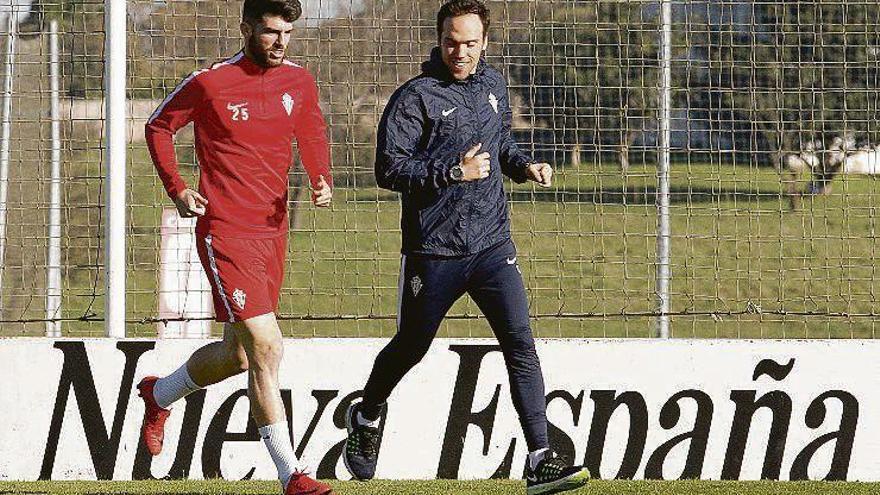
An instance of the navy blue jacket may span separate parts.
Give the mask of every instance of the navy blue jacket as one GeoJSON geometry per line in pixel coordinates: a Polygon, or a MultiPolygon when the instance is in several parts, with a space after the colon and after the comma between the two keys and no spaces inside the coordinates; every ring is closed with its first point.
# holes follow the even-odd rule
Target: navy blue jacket
{"type": "Polygon", "coordinates": [[[439,49],[434,48],[430,60],[422,65],[423,73],[402,85],[391,97],[379,125],[375,171],[378,186],[402,193],[402,253],[447,256],[460,256],[474,254],[510,238],[510,225],[502,173],[518,182],[526,181],[526,168],[533,160],[520,151],[511,137],[511,113],[505,78],[483,60],[479,62],[476,73],[462,81],[456,81],[441,60],[439,49]],[[451,181],[449,170],[460,162],[465,152],[478,142],[483,144],[478,153],[490,152],[490,177],[468,182],[451,181]]]}

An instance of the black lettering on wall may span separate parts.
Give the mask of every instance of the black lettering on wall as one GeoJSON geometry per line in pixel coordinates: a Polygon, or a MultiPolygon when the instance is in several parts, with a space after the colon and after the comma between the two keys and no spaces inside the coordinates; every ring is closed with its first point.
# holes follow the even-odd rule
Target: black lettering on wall
{"type": "Polygon", "coordinates": [[[771,411],[772,419],[767,448],[762,469],[761,479],[778,480],[785,449],[790,422],[792,405],[790,397],[782,391],[773,391],[766,394],[759,399],[755,400],[756,390],[735,390],[730,393],[730,398],[736,405],[721,476],[722,480],[735,480],[740,478],[745,449],[754,415],[758,409],[765,408],[771,411]]]}
{"type": "Polygon", "coordinates": [[[501,386],[498,385],[488,406],[482,411],[472,412],[473,400],[483,357],[492,352],[500,352],[500,347],[496,345],[450,345],[449,349],[459,355],[460,363],[455,385],[437,472],[437,479],[457,479],[468,425],[476,425],[483,432],[483,454],[487,455],[493,428],[501,386]]]}
{"type": "Polygon", "coordinates": [[[776,381],[780,381],[784,379],[789,375],[793,368],[796,360],[792,357],[784,366],[771,359],[763,359],[757,364],[754,370],[752,379],[754,381],[763,376],[768,376],[776,381]]]}
{"type": "Polygon", "coordinates": [[[599,475],[609,422],[615,410],[622,405],[626,405],[630,421],[629,433],[622,463],[615,477],[619,479],[630,479],[634,477],[640,464],[644,452],[648,423],[647,406],[643,396],[637,392],[631,391],[625,392],[617,396],[615,390],[593,390],[590,396],[595,404],[595,410],[592,422],[586,450],[585,465],[595,476],[599,475]]]}
{"type": "MultiPolygon", "coordinates": [[[[574,459],[575,453],[575,446],[573,440],[561,429],[552,423],[548,417],[548,442],[555,452],[570,459],[574,459]]],[[[572,394],[564,390],[556,390],[546,395],[546,402],[548,406],[554,399],[561,399],[567,403],[572,413],[573,424],[578,427],[584,396],[584,390],[575,398],[572,394]]],[[[495,479],[506,479],[510,477],[513,459],[516,447],[516,438],[513,438],[503,459],[490,478],[495,479]]],[[[522,477],[527,475],[524,463],[522,477]]]]}
{"type": "Polygon", "coordinates": [[[508,479],[510,476],[514,454],[516,447],[516,438],[512,438],[510,443],[508,449],[499,465],[490,477],[490,479],[508,479]]]}
{"type": "MultiPolygon", "coordinates": [[[[338,390],[313,390],[311,395],[316,399],[317,403],[316,410],[299,443],[294,443],[296,447],[295,453],[298,459],[302,456],[324,412],[331,401],[336,398],[339,392],[338,390]]],[[[345,428],[343,416],[342,428],[345,428]]]]}
{"type": "MultiPolygon", "coordinates": [[[[316,476],[321,479],[336,479],[336,475],[335,468],[342,455],[345,443],[344,439],[331,447],[323,457],[318,466],[316,472],[316,476]]],[[[334,426],[344,431],[346,431],[345,416],[349,406],[353,401],[363,395],[363,391],[359,390],[344,396],[335,409],[332,415],[332,419],[334,426]]],[[[329,400],[336,396],[335,392],[333,396],[328,399],[319,407],[320,411],[325,410],[329,400]]],[[[323,400],[316,393],[325,391],[316,391],[312,393],[321,404],[323,400]]],[[[313,423],[316,423],[320,416],[316,413],[313,423]]],[[[383,417],[381,427],[383,428],[387,418],[383,417]]],[[[383,412],[383,416],[387,413],[387,407],[383,412]]],[[[329,397],[325,395],[322,397],[329,397]]]]}
{"type": "MultiPolygon", "coordinates": [[[[161,479],[187,479],[191,468],[197,436],[205,402],[206,390],[201,389],[185,397],[186,405],[174,462],[166,475],[161,479]]],[[[151,471],[151,464],[154,457],[150,455],[143,442],[139,438],[132,474],[132,480],[146,480],[155,479],[151,471]]]]}
{"type": "Polygon", "coordinates": [[[826,415],[825,401],[832,398],[837,399],[842,403],[842,412],[840,425],[837,431],[827,433],[820,436],[811,442],[796,456],[791,469],[790,480],[808,480],[808,469],[810,461],[821,446],[832,441],[836,441],[829,472],[823,479],[830,481],[846,481],[859,415],[859,404],[856,398],[849,393],[839,390],[832,390],[822,394],[811,403],[806,411],[805,424],[812,429],[820,427],[824,422],[826,415]]]}
{"type": "Polygon", "coordinates": [[[109,480],[113,478],[120,440],[129,400],[133,392],[133,380],[138,360],[146,352],[154,348],[156,342],[146,341],[118,341],[116,347],[125,355],[125,363],[120,382],[112,426],[109,434],[103,420],[104,416],[99,403],[94,377],[83,341],[58,341],[53,346],[63,352],[64,358],[39,479],[44,480],[51,479],[65,411],[71,388],[74,392],[92,461],[98,480],[109,480]]]}
{"type": "MultiPolygon", "coordinates": [[[[247,389],[240,389],[228,397],[220,406],[212,419],[206,432],[202,450],[201,460],[203,477],[207,479],[214,478],[223,478],[220,463],[223,444],[227,442],[248,442],[261,440],[259,433],[250,413],[248,413],[247,427],[244,432],[229,432],[228,429],[230,417],[238,400],[247,396],[247,389]]],[[[242,479],[246,480],[251,478],[255,470],[253,466],[242,479]]]]}
{"type": "MultiPolygon", "coordinates": [[[[548,417],[548,440],[554,451],[561,455],[565,456],[569,459],[574,459],[576,454],[574,441],[564,431],[552,423],[548,417]]],[[[548,406],[553,400],[560,399],[567,403],[572,413],[573,426],[578,426],[579,424],[585,391],[581,391],[579,395],[575,397],[567,391],[563,390],[556,390],[547,395],[546,402],[548,406]]]]}
{"type": "Polygon", "coordinates": [[[696,415],[693,428],[689,431],[675,436],[658,447],[650,457],[646,465],[645,474],[645,479],[665,479],[663,473],[663,465],[668,455],[673,448],[685,441],[690,441],[686,462],[679,479],[699,479],[701,475],[709,438],[714,406],[710,397],[702,391],[692,389],[679,392],[672,396],[664,405],[661,410],[659,420],[660,426],[667,430],[674,428],[678,423],[681,415],[680,400],[687,398],[692,399],[697,405],[696,415]]]}
{"type": "MultiPolygon", "coordinates": [[[[791,415],[792,403],[791,399],[785,392],[775,391],[766,394],[756,401],[756,390],[735,390],[729,395],[736,405],[722,472],[721,479],[731,480],[740,478],[744,453],[754,415],[762,407],[771,410],[772,420],[767,449],[762,470],[761,479],[778,480],[785,450],[791,415]]],[[[791,358],[784,366],[771,359],[764,359],[758,362],[754,370],[752,378],[755,382],[764,375],[776,381],[784,380],[794,368],[795,359],[791,358]]]]}

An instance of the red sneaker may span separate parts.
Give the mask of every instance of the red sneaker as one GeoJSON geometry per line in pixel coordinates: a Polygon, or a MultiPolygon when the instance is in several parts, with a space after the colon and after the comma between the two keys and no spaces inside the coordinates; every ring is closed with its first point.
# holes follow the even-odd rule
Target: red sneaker
{"type": "Polygon", "coordinates": [[[333,493],[330,486],[312,479],[304,473],[300,472],[294,472],[291,476],[286,486],[285,495],[329,495],[333,493]]]}
{"type": "Polygon", "coordinates": [[[139,391],[139,396],[142,397],[145,405],[145,411],[142,429],[142,439],[150,454],[154,456],[158,455],[162,449],[164,437],[164,426],[167,419],[170,414],[170,410],[160,407],[155,400],[154,395],[154,386],[159,377],[153,376],[147,376],[141,380],[137,387],[139,391]]]}

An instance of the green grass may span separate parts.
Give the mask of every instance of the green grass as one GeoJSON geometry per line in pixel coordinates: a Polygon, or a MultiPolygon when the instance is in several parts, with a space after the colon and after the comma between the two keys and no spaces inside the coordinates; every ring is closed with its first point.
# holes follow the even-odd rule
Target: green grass
{"type": "MultiPolygon", "coordinates": [[[[879,256],[876,239],[880,183],[866,177],[837,178],[833,194],[805,200],[802,210],[791,212],[776,171],[743,163],[673,163],[671,180],[672,284],[673,336],[680,337],[785,338],[873,338],[880,287],[879,256]]],[[[511,186],[510,200],[515,242],[529,295],[534,331],[540,337],[650,337],[655,306],[656,174],[652,165],[633,166],[624,177],[614,164],[591,162],[558,168],[554,189],[541,192],[529,184],[511,186]]],[[[300,227],[291,233],[287,274],[281,301],[282,328],[287,336],[389,336],[394,332],[399,264],[399,203],[396,195],[373,187],[338,187],[331,211],[313,209],[306,199],[300,203],[300,227]]],[[[157,304],[158,226],[162,208],[170,205],[143,149],[133,149],[130,155],[128,319],[148,322],[128,324],[128,336],[154,336],[157,304]]],[[[96,210],[84,207],[70,213],[65,259],[72,267],[65,275],[64,315],[71,317],[103,314],[101,272],[92,267],[100,257],[96,210]]],[[[465,297],[452,309],[440,336],[491,336],[474,303],[465,297]]],[[[82,152],[75,175],[87,178],[69,183],[66,198],[87,205],[98,199],[99,177],[98,155],[82,152]]],[[[65,324],[66,335],[102,335],[102,322],[65,324]]],[[[0,335],[41,334],[42,324],[6,325],[0,335]]],[[[21,315],[40,317],[40,298],[30,298],[21,315]]]]}
{"type": "MultiPolygon", "coordinates": [[[[810,495],[819,494],[850,495],[875,494],[880,493],[880,483],[812,482],[772,482],[766,481],[738,482],[682,481],[618,481],[593,481],[584,488],[566,493],[582,495],[723,495],[810,495]]],[[[16,483],[0,482],[0,493],[25,494],[62,494],[66,495],[119,494],[230,494],[278,495],[278,483],[269,482],[180,481],[161,482],[46,482],[16,483]]],[[[524,482],[509,480],[494,480],[489,481],[373,481],[368,483],[350,482],[331,482],[335,492],[341,495],[471,495],[477,494],[494,495],[525,494],[524,482]]]]}

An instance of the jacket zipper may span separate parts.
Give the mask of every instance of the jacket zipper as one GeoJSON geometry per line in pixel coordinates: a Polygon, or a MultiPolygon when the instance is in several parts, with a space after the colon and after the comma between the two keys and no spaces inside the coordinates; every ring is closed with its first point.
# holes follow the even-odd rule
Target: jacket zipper
{"type": "MultiPolygon", "coordinates": [[[[475,197],[478,184],[478,180],[469,182],[468,187],[468,199],[469,203],[468,214],[466,220],[466,235],[465,239],[466,249],[470,250],[471,239],[473,230],[471,227],[471,220],[474,215],[475,205],[474,197],[475,197]]],[[[473,84],[472,82],[461,86],[465,104],[472,116],[477,116],[471,96],[467,90],[466,86],[473,84]]],[[[472,146],[477,143],[471,143],[468,147],[472,146]]]]}

